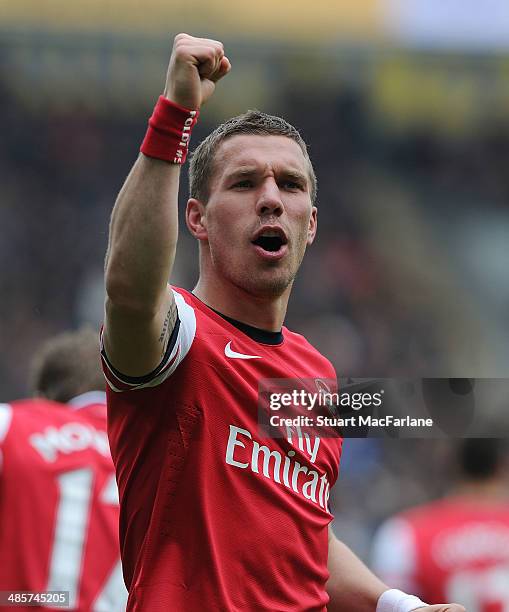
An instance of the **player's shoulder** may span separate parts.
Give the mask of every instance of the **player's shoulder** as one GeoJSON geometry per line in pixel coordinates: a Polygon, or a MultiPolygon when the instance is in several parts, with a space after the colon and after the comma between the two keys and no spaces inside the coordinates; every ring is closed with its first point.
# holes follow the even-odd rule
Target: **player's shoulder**
{"type": "Polygon", "coordinates": [[[196,329],[196,322],[199,322],[200,331],[206,330],[211,325],[222,325],[224,321],[220,315],[207,305],[191,292],[183,288],[172,285],[170,287],[176,302],[180,323],[193,324],[196,329]]]}
{"type": "Polygon", "coordinates": [[[192,293],[184,289],[172,286],[173,291],[177,305],[178,313],[182,332],[187,332],[188,336],[192,337],[192,344],[199,349],[216,348],[216,345],[224,347],[223,341],[225,337],[237,336],[242,337],[246,335],[242,330],[241,324],[213,309],[192,293]]]}
{"type": "Polygon", "coordinates": [[[509,503],[505,501],[489,503],[480,499],[466,498],[460,495],[450,495],[443,498],[415,508],[410,510],[407,514],[408,520],[417,525],[439,525],[460,523],[463,521],[490,519],[494,519],[498,516],[509,516],[509,503]]]}
{"type": "Polygon", "coordinates": [[[7,449],[20,448],[20,444],[30,451],[30,456],[59,468],[64,465],[82,466],[84,461],[90,462],[101,469],[111,469],[111,458],[107,435],[106,406],[96,401],[85,405],[95,411],[101,409],[102,415],[92,417],[79,409],[74,409],[69,405],[41,398],[15,400],[9,404],[10,420],[3,429],[3,437],[0,442],[7,449]]]}
{"type": "Polygon", "coordinates": [[[290,329],[286,326],[283,326],[283,332],[285,341],[293,344],[297,346],[301,346],[313,351],[319,353],[318,349],[312,345],[310,341],[303,335],[290,329]]]}
{"type": "Polygon", "coordinates": [[[30,415],[47,415],[51,416],[55,414],[65,414],[66,409],[66,405],[46,398],[26,398],[12,401],[7,405],[11,408],[13,416],[30,415]]]}
{"type": "MultiPolygon", "coordinates": [[[[44,398],[29,398],[16,400],[9,403],[10,417],[12,421],[28,423],[32,423],[36,426],[41,425],[53,425],[57,426],[72,421],[80,422],[89,420],[86,411],[72,409],[69,404],[65,404],[44,398]]],[[[104,400],[101,409],[105,418],[106,410],[104,400]]],[[[98,403],[95,409],[99,409],[98,403]]]]}
{"type": "Polygon", "coordinates": [[[421,527],[421,525],[433,519],[440,510],[441,504],[437,501],[433,501],[423,504],[409,507],[400,511],[384,520],[378,528],[378,536],[389,541],[396,539],[406,538],[408,534],[421,527]]]}
{"type": "Polygon", "coordinates": [[[175,300],[181,303],[183,302],[193,307],[196,297],[189,291],[183,288],[179,287],[175,285],[168,285],[168,290],[171,291],[175,300]]]}
{"type": "Polygon", "coordinates": [[[285,326],[283,326],[283,332],[285,344],[285,349],[293,351],[300,351],[308,357],[323,364],[329,368],[331,375],[335,375],[335,368],[329,359],[303,335],[292,330],[285,326]]]}
{"type": "Polygon", "coordinates": [[[107,410],[106,405],[107,405],[106,394],[104,391],[90,391],[72,398],[67,405],[70,414],[78,415],[82,417],[88,418],[99,421],[106,421],[107,410]]]}
{"type": "Polygon", "coordinates": [[[461,508],[452,500],[447,498],[442,498],[409,508],[400,513],[393,519],[399,524],[404,524],[414,531],[418,532],[434,530],[440,527],[451,519],[455,520],[461,512],[461,508]]]}
{"type": "Polygon", "coordinates": [[[29,398],[25,399],[20,399],[7,403],[0,404],[0,443],[7,443],[13,431],[15,439],[20,435],[27,435],[44,427],[53,425],[57,426],[68,421],[68,412],[66,406],[57,402],[42,398],[29,398]]]}

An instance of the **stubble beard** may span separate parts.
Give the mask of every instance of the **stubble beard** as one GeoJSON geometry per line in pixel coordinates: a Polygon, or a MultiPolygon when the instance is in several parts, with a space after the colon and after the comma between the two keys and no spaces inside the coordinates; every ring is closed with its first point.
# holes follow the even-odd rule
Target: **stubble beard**
{"type": "Polygon", "coordinates": [[[248,272],[243,274],[239,284],[245,291],[254,296],[258,297],[273,298],[277,298],[281,297],[293,282],[297,272],[292,273],[284,271],[280,272],[273,270],[256,275],[250,275],[248,272]]]}
{"type": "MultiPolygon", "coordinates": [[[[274,299],[282,296],[293,283],[301,264],[304,255],[305,247],[296,261],[274,262],[263,262],[257,267],[232,265],[232,261],[224,258],[212,258],[213,264],[219,274],[232,284],[253,297],[274,299]]],[[[289,254],[289,258],[295,259],[295,254],[289,254]]]]}
{"type": "Polygon", "coordinates": [[[253,297],[275,299],[281,297],[293,283],[302,262],[306,249],[307,229],[294,241],[292,250],[283,261],[270,262],[248,257],[243,262],[227,256],[222,248],[214,249],[209,241],[209,254],[211,263],[216,273],[230,283],[253,297]]]}

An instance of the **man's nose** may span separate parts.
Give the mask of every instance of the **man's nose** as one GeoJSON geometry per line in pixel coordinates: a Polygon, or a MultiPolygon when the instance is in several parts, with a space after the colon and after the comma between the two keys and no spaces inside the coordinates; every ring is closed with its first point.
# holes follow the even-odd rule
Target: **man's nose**
{"type": "Polygon", "coordinates": [[[265,179],[260,189],[256,205],[256,211],[259,216],[272,215],[280,216],[283,212],[284,208],[282,202],[279,188],[273,177],[265,179]]]}

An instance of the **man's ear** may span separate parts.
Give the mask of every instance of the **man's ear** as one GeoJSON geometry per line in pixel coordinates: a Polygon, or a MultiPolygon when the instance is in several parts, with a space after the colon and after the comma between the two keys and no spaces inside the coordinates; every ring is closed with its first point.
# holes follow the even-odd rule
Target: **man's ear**
{"type": "Polygon", "coordinates": [[[317,207],[313,206],[309,222],[308,233],[307,244],[308,246],[312,244],[314,240],[316,234],[317,228],[317,207]]]}
{"type": "Polygon", "coordinates": [[[187,203],[186,210],[186,223],[189,230],[194,237],[199,240],[208,240],[208,235],[206,225],[206,207],[201,201],[194,198],[190,198],[187,203]]]}

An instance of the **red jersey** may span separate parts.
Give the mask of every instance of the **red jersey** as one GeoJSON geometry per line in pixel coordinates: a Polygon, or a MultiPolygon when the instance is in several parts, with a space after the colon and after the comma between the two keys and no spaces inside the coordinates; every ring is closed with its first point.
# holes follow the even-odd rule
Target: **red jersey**
{"type": "Polygon", "coordinates": [[[153,374],[141,379],[125,378],[109,365],[103,349],[103,366],[108,382],[108,432],[119,484],[121,515],[121,547],[125,578],[129,591],[128,610],[167,611],[323,611],[329,599],[324,588],[327,580],[328,526],[332,518],[327,505],[329,490],[338,475],[341,441],[308,436],[270,439],[259,436],[257,418],[258,383],[261,378],[336,378],[332,365],[301,337],[284,328],[277,344],[271,343],[277,334],[264,333],[271,338],[256,337],[255,330],[217,314],[189,292],[179,289],[175,294],[179,318],[163,362],[153,374]]]}
{"type": "MultiPolygon", "coordinates": [[[[88,612],[110,612],[124,610],[127,596],[121,570],[118,539],[118,495],[106,432],[105,393],[90,393],[76,398],[69,406],[42,399],[22,400],[0,406],[0,591],[69,591],[70,610],[88,612]]],[[[31,611],[35,608],[15,606],[11,609],[31,611]]]]}
{"type": "Polygon", "coordinates": [[[374,556],[374,570],[391,586],[414,592],[430,604],[448,601],[456,601],[466,607],[469,612],[509,612],[509,503],[478,503],[459,498],[450,498],[417,508],[388,521],[380,530],[375,541],[374,556]]]}

